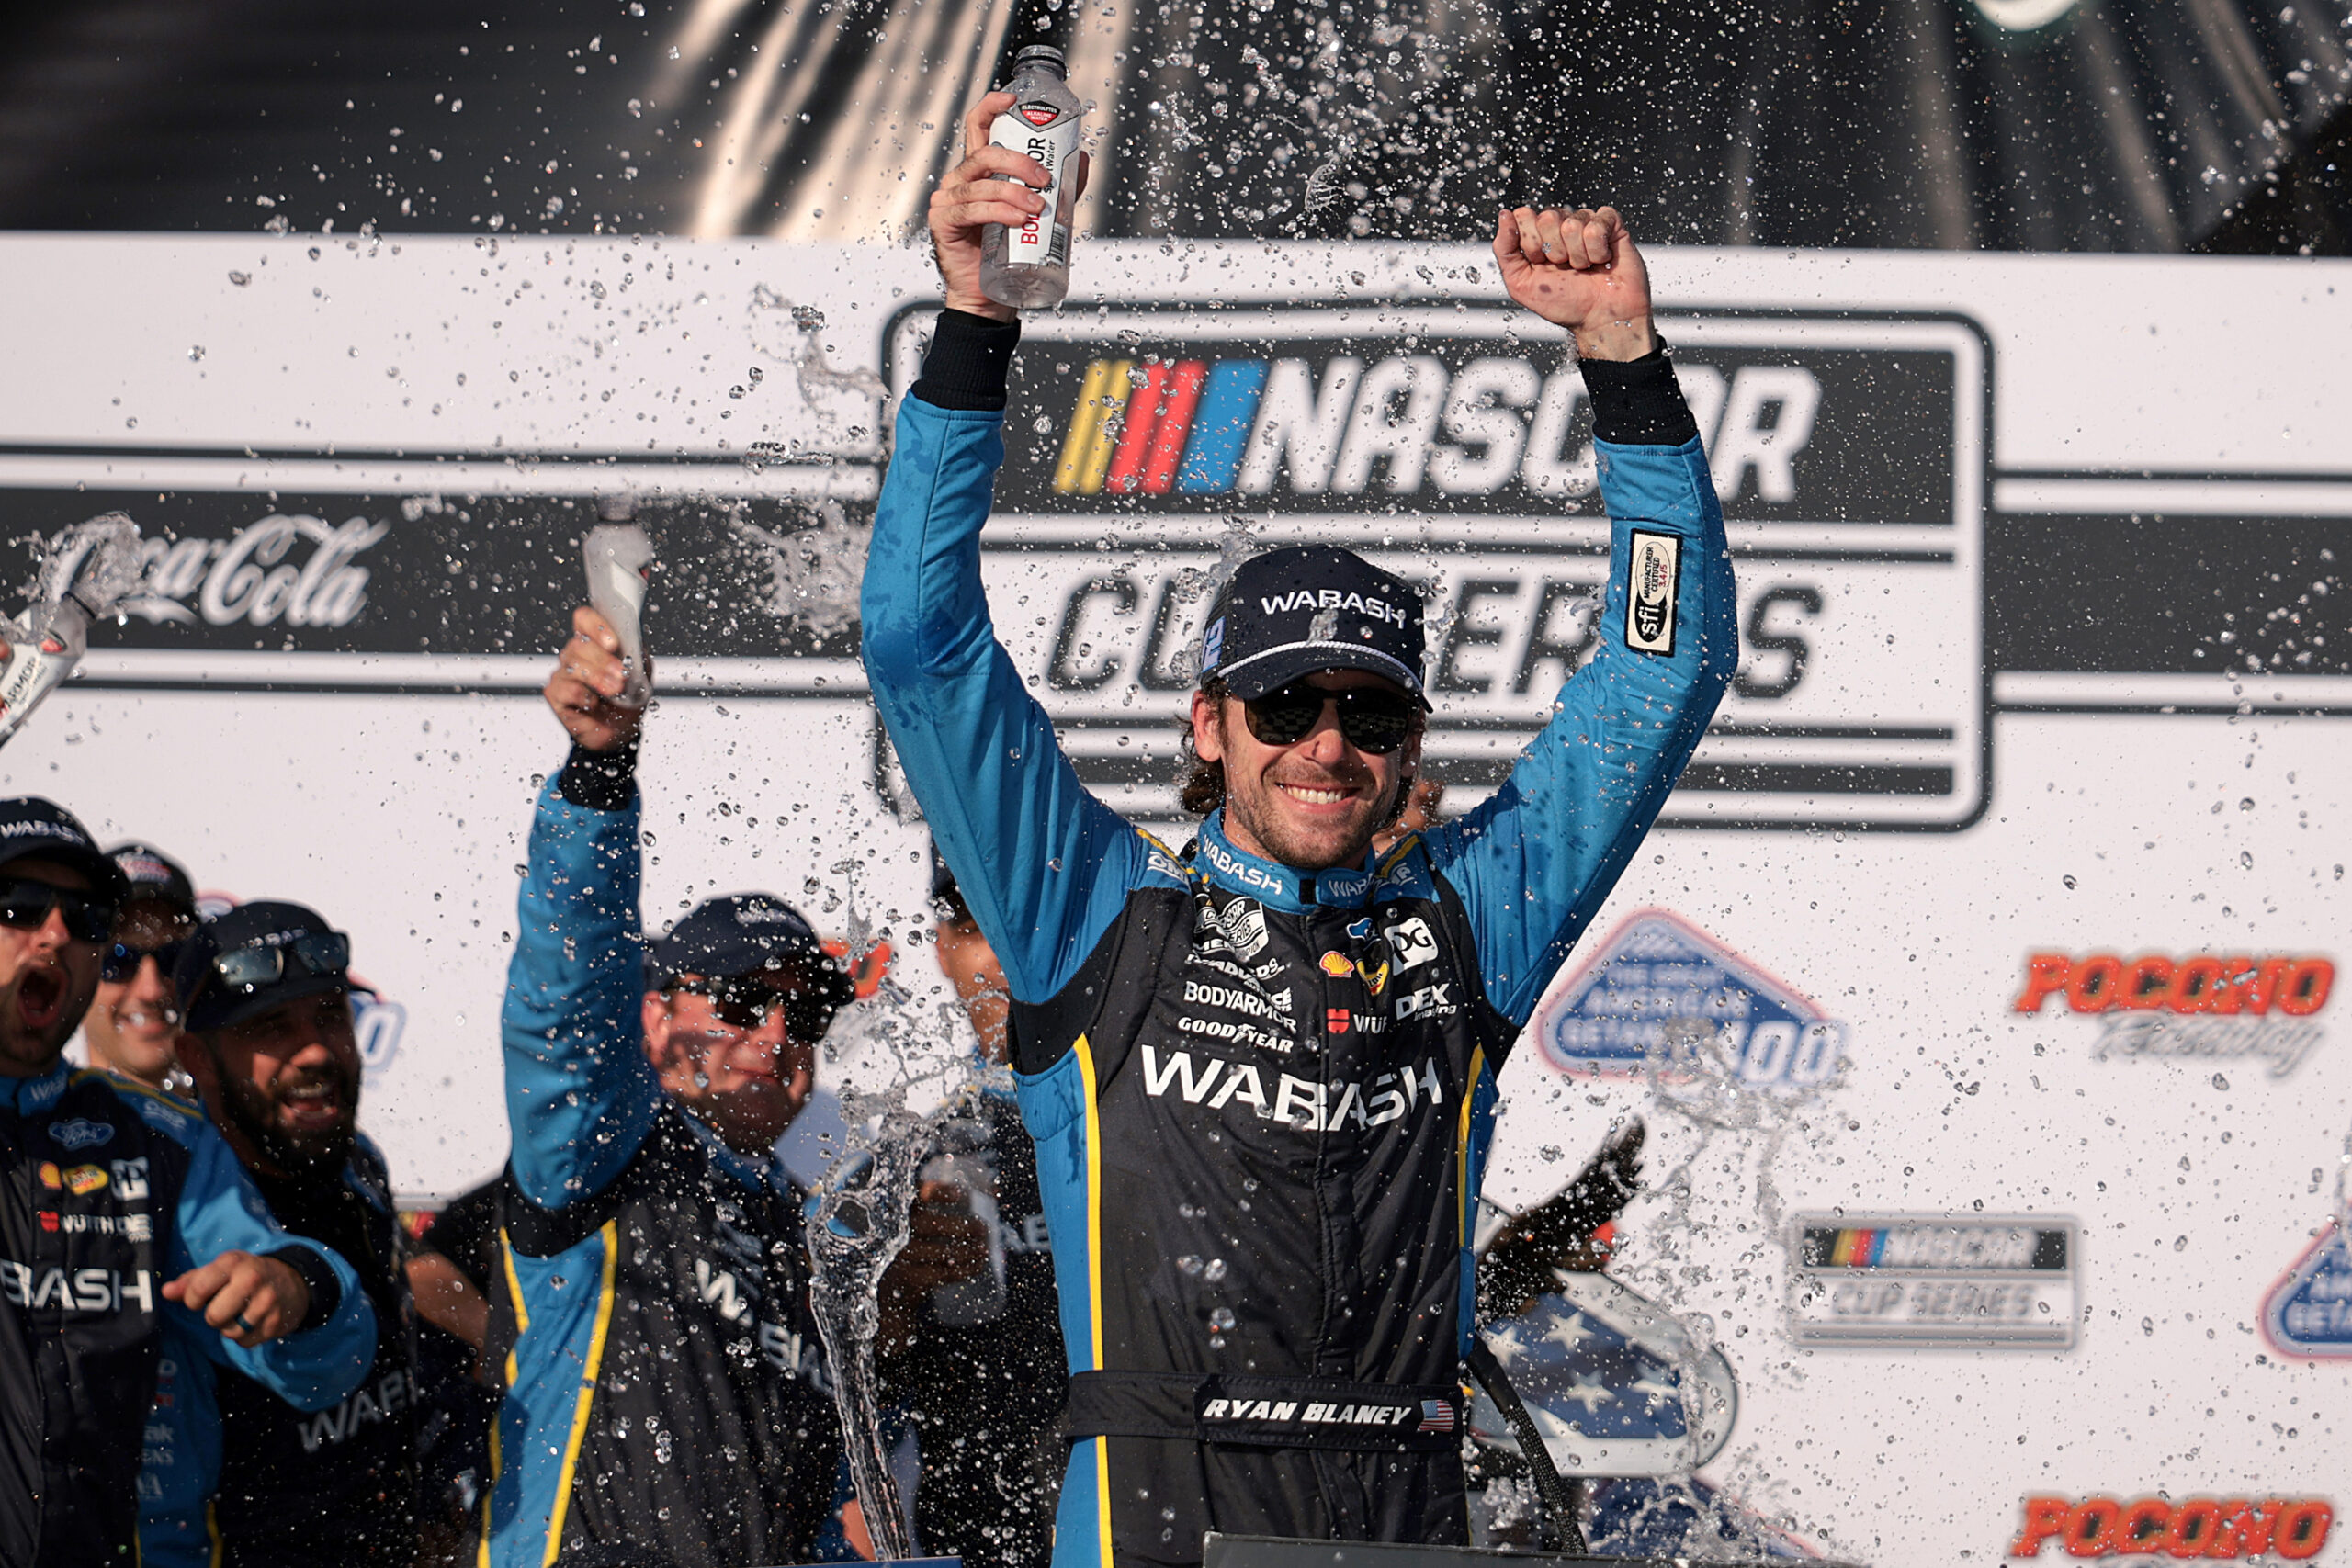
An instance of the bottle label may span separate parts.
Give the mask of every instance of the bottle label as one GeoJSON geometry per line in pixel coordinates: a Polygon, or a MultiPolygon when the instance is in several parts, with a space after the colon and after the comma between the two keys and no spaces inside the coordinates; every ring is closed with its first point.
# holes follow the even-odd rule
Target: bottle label
{"type": "Polygon", "coordinates": [[[1047,168],[1051,177],[1042,210],[1020,228],[1007,228],[1005,262],[1014,265],[1036,265],[1060,262],[1068,256],[1068,235],[1060,217],[1065,183],[1075,176],[1080,137],[1080,115],[1049,101],[1035,100],[1017,104],[994,122],[990,141],[1027,154],[1047,168]]]}

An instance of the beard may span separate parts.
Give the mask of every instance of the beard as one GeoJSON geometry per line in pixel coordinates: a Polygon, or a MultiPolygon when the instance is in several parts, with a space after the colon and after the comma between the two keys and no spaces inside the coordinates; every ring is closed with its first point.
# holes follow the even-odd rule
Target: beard
{"type": "Polygon", "coordinates": [[[308,1074],[291,1081],[283,1080],[266,1090],[244,1079],[232,1077],[220,1070],[217,1055],[215,1067],[224,1113],[270,1163],[293,1177],[314,1178],[340,1170],[349,1158],[355,1139],[357,1086],[354,1077],[334,1069],[308,1074]],[[298,1132],[284,1126],[279,1111],[288,1090],[317,1088],[323,1085],[344,1113],[335,1126],[325,1130],[298,1132]]]}

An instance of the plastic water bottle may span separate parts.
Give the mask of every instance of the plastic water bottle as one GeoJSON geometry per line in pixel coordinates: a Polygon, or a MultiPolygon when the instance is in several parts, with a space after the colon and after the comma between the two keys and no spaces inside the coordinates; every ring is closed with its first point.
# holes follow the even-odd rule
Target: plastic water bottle
{"type": "Polygon", "coordinates": [[[634,506],[628,496],[604,498],[598,510],[604,521],[586,535],[583,544],[590,604],[613,626],[621,641],[626,664],[625,683],[619,701],[626,707],[644,707],[650,692],[646,677],[641,617],[654,553],[650,540],[642,527],[632,520],[634,506]]]}
{"type": "Polygon", "coordinates": [[[1060,49],[1035,44],[1021,51],[1006,89],[1014,94],[1016,102],[993,123],[990,144],[1025,152],[1046,167],[1051,177],[1041,211],[1017,231],[991,223],[982,232],[981,288],[991,299],[1017,309],[1058,304],[1068,291],[1070,226],[1076,200],[1083,106],[1066,83],[1066,59],[1060,49]]]}
{"type": "Polygon", "coordinates": [[[137,525],[121,513],[108,513],[77,525],[62,535],[42,571],[38,601],[20,619],[0,616],[0,637],[7,646],[7,661],[0,671],[0,744],[14,736],[37,706],[75,671],[86,650],[88,629],[93,620],[112,613],[117,601],[135,591],[143,572],[137,525]]]}

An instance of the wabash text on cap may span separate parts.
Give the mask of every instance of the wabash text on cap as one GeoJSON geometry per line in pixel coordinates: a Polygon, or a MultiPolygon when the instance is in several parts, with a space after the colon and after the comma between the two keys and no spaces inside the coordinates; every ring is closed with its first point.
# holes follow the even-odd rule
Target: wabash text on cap
{"type": "Polygon", "coordinates": [[[786,969],[804,978],[818,999],[842,1005],[853,998],[855,990],[841,962],[825,952],[816,932],[797,911],[779,898],[764,894],[745,894],[714,898],[696,907],[649,947],[650,980],[656,984],[687,975],[709,978],[737,977],[786,969]]]}
{"type": "Polygon", "coordinates": [[[1265,694],[1304,675],[1325,669],[1359,669],[1387,677],[1420,698],[1425,644],[1421,602],[1411,585],[1344,549],[1329,547],[1293,547],[1265,552],[1242,563],[1218,593],[1204,628],[1200,660],[1201,678],[1220,677],[1233,694],[1246,700],[1265,694]]]}
{"type": "Polygon", "coordinates": [[[45,859],[82,873],[90,881],[92,893],[115,904],[122,902],[126,886],[121,871],[98,847],[76,818],[55,803],[36,795],[0,800],[0,865],[24,859],[45,859]]]}
{"type": "Polygon", "coordinates": [[[348,991],[348,940],[313,909],[289,902],[258,900],[239,906],[200,924],[195,936],[183,946],[173,977],[188,1029],[200,1033],[233,1026],[285,1003],[318,995],[348,991]],[[233,984],[220,972],[215,961],[251,949],[275,949],[280,955],[274,976],[233,984]]]}
{"type": "Polygon", "coordinates": [[[161,902],[175,913],[193,921],[198,918],[195,891],[189,875],[180,865],[154,847],[137,841],[125,841],[106,852],[126,880],[125,905],[141,901],[161,902]]]}

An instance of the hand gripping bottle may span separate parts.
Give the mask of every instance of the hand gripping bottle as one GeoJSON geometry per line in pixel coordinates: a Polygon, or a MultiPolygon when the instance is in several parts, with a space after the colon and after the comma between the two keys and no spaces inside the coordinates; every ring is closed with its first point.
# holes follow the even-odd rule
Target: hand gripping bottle
{"type": "Polygon", "coordinates": [[[990,143],[1024,152],[1043,164],[1051,175],[1042,211],[1015,231],[997,223],[983,228],[981,288],[991,299],[1017,309],[1058,304],[1068,290],[1070,227],[1077,194],[1083,106],[1066,83],[1066,59],[1060,49],[1036,44],[1020,51],[1008,89],[1017,101],[992,125],[990,143]]]}
{"type": "Polygon", "coordinates": [[[599,504],[600,524],[589,531],[583,542],[590,604],[613,626],[620,639],[627,666],[624,689],[618,700],[624,706],[643,707],[650,695],[646,675],[641,618],[654,552],[645,530],[634,521],[632,499],[625,495],[604,498],[599,504]]]}
{"type": "Polygon", "coordinates": [[[86,649],[90,621],[110,613],[116,602],[135,591],[142,574],[138,526],[125,514],[110,512],[75,525],[62,535],[42,566],[36,604],[20,618],[0,618],[0,631],[7,644],[8,660],[0,673],[0,744],[14,735],[41,701],[76,669],[86,649]]]}

